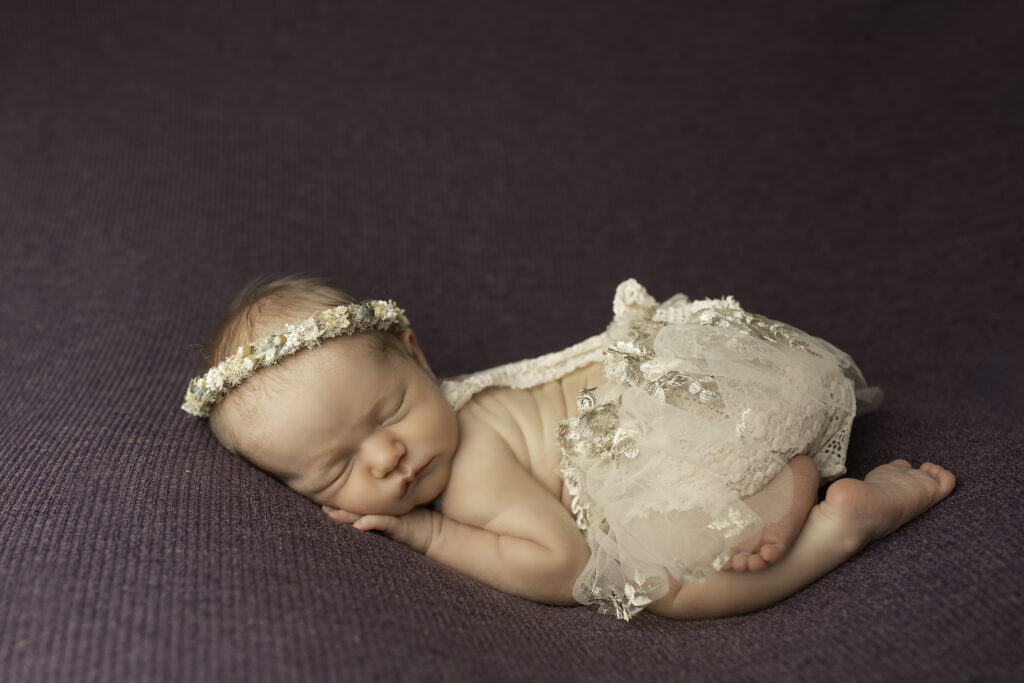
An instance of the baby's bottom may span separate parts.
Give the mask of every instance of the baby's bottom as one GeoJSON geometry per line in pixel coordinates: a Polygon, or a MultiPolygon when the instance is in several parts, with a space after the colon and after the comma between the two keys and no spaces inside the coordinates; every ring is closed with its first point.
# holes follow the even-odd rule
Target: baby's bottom
{"type": "Polygon", "coordinates": [[[955,476],[938,465],[927,463],[915,469],[906,460],[898,460],[871,470],[863,481],[850,478],[839,479],[829,487],[824,501],[812,507],[789,552],[762,572],[717,572],[704,582],[681,585],[671,579],[668,594],[651,604],[649,609],[660,615],[675,618],[702,618],[728,616],[751,612],[772,605],[802,589],[856,554],[871,541],[884,537],[949,495],[955,487],[955,476]]]}

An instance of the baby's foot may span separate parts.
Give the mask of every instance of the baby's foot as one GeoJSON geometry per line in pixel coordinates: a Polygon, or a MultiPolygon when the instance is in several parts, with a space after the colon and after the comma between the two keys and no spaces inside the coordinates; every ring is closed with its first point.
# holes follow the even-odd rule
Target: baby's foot
{"type": "Polygon", "coordinates": [[[859,548],[874,540],[884,537],[946,497],[953,491],[957,480],[953,474],[938,465],[926,463],[915,469],[905,460],[896,460],[871,470],[863,481],[850,478],[840,479],[830,486],[820,507],[823,513],[844,524],[851,532],[851,541],[859,548]]]}
{"type": "MultiPolygon", "coordinates": [[[[816,501],[819,482],[819,474],[816,466],[811,459],[805,456],[798,456],[790,461],[788,465],[793,478],[792,502],[790,508],[782,518],[764,527],[761,537],[751,552],[735,552],[730,562],[723,567],[722,571],[761,571],[777,561],[783,556],[802,527],[810,510],[816,501]]],[[[764,492],[769,495],[772,484],[764,492]]]]}

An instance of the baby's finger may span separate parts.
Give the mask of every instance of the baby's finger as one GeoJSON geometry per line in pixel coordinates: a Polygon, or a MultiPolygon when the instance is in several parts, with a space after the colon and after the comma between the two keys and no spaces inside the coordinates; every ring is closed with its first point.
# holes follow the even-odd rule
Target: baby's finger
{"type": "Polygon", "coordinates": [[[351,524],[360,519],[360,515],[354,514],[341,509],[324,504],[321,508],[324,513],[335,522],[343,524],[351,524]]]}
{"type": "Polygon", "coordinates": [[[354,528],[364,531],[379,531],[393,537],[401,532],[401,521],[398,517],[387,515],[367,515],[361,517],[353,524],[354,528]]]}

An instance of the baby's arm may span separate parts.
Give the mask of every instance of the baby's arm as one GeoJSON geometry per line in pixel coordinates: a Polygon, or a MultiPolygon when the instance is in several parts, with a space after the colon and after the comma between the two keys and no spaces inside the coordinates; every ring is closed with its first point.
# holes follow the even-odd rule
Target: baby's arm
{"type": "MultiPolygon", "coordinates": [[[[560,530],[541,501],[525,502],[504,513],[489,526],[502,531],[466,524],[425,508],[418,508],[400,517],[377,515],[364,516],[352,525],[357,529],[379,531],[460,572],[500,590],[540,602],[559,604],[573,604],[572,587],[588,558],[588,549],[576,526],[560,530]]],[[[568,518],[559,504],[556,514],[568,518]]]]}
{"type": "Polygon", "coordinates": [[[323,509],[335,521],[352,524],[356,529],[379,531],[456,570],[500,590],[541,602],[573,605],[572,586],[589,558],[589,548],[571,516],[557,497],[543,487],[513,456],[502,454],[496,443],[480,442],[470,437],[464,447],[458,473],[450,482],[444,497],[443,514],[424,508],[417,508],[402,516],[370,515],[360,517],[339,510],[323,509]],[[475,457],[476,447],[485,449],[486,456],[475,457]]]}

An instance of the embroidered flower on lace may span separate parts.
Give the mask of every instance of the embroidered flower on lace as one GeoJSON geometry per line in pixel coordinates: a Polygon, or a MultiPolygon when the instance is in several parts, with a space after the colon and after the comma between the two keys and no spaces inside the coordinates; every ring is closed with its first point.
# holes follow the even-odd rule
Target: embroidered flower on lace
{"type": "Polygon", "coordinates": [[[729,551],[723,551],[713,560],[711,564],[712,568],[716,571],[720,571],[725,564],[731,559],[732,555],[729,551]]]}
{"type": "Polygon", "coordinates": [[[638,589],[631,583],[626,583],[623,595],[619,595],[613,591],[612,602],[615,612],[617,618],[628,622],[633,616],[641,611],[653,601],[638,591],[638,589]]]}
{"type": "Polygon", "coordinates": [[[741,309],[705,308],[692,314],[688,322],[717,327],[731,327],[760,340],[776,343],[783,342],[795,349],[799,349],[819,358],[822,356],[810,348],[807,342],[803,340],[796,329],[786,324],[755,313],[750,313],[741,309]]]}
{"type": "Polygon", "coordinates": [[[579,586],[576,595],[577,599],[583,604],[598,604],[600,614],[614,614],[620,620],[627,621],[651,604],[652,600],[649,596],[657,587],[637,570],[634,575],[632,580],[626,579],[621,591],[614,587],[603,589],[599,586],[596,572],[592,573],[588,580],[579,586]]]}
{"type": "MultiPolygon", "coordinates": [[[[578,400],[579,415],[563,421],[558,427],[557,434],[562,452],[559,472],[570,495],[570,506],[579,528],[585,531],[596,518],[592,513],[592,503],[583,491],[581,483],[585,472],[598,463],[603,461],[615,463],[619,458],[635,458],[638,452],[638,436],[633,428],[619,425],[619,400],[599,404],[595,402],[594,389],[581,390],[578,400]]],[[[602,520],[604,515],[597,515],[596,519],[602,520]]]]}
{"type": "Polygon", "coordinates": [[[596,405],[596,389],[584,389],[579,392],[577,404],[579,414],[583,414],[592,410],[596,405]]]}
{"type": "Polygon", "coordinates": [[[606,350],[604,358],[604,372],[609,379],[627,387],[636,387],[674,407],[721,413],[725,408],[716,378],[710,375],[688,375],[673,369],[667,369],[666,364],[653,357],[651,343],[657,332],[653,329],[634,325],[631,329],[631,339],[618,342],[606,350]]]}
{"type": "Polygon", "coordinates": [[[589,498],[584,494],[580,479],[578,468],[574,459],[563,457],[559,469],[559,473],[566,485],[567,490],[570,495],[570,507],[575,519],[578,528],[582,531],[586,531],[590,526],[590,509],[589,498]]]}
{"type": "Polygon", "coordinates": [[[592,571],[589,577],[585,582],[581,582],[576,590],[576,598],[583,604],[592,604],[598,602],[602,599],[602,591],[598,583],[597,571],[592,571]]]}
{"type": "Polygon", "coordinates": [[[724,538],[731,538],[736,536],[757,523],[757,517],[751,513],[745,514],[734,506],[730,506],[724,515],[718,517],[712,520],[707,526],[710,529],[723,532],[724,538]]]}
{"type": "Polygon", "coordinates": [[[702,582],[706,581],[707,577],[704,571],[700,568],[694,569],[688,566],[681,561],[677,559],[674,563],[677,578],[685,582],[702,582]]]}
{"type": "Polygon", "coordinates": [[[239,385],[260,368],[272,365],[304,348],[314,348],[327,339],[373,329],[385,332],[394,332],[407,328],[409,324],[403,310],[390,300],[373,300],[360,303],[344,305],[321,311],[306,319],[286,325],[281,331],[241,346],[230,356],[202,376],[194,378],[190,383],[181,408],[195,417],[207,417],[213,407],[233,388],[239,385]]]}

